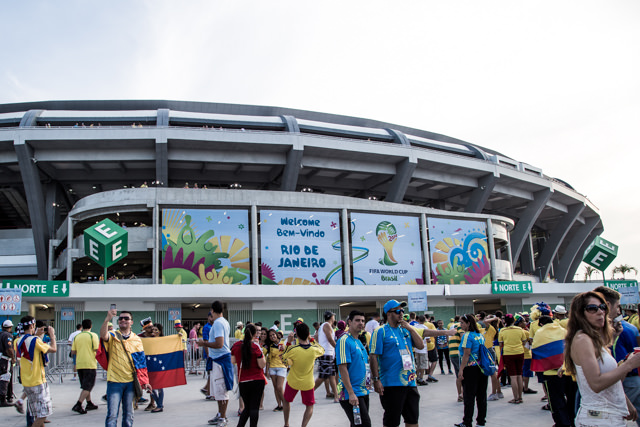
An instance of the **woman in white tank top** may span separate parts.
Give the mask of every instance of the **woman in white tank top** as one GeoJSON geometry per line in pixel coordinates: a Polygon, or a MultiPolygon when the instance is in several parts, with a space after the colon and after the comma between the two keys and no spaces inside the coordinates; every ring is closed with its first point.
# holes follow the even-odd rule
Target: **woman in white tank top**
{"type": "Polygon", "coordinates": [[[612,341],[612,329],[608,320],[609,308],[603,296],[599,293],[590,291],[577,295],[572,301],[570,314],[565,341],[565,364],[567,372],[575,372],[581,397],[581,401],[575,422],[575,426],[603,426],[622,427],[627,425],[626,420],[636,421],[638,415],[635,409],[624,393],[622,381],[631,370],[640,367],[640,354],[632,354],[625,362],[618,366],[609,352],[608,347],[612,341]]]}

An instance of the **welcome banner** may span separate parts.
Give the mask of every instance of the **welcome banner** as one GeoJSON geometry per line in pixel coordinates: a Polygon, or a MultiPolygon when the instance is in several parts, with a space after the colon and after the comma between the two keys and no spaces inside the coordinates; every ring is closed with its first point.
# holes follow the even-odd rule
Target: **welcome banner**
{"type": "Polygon", "coordinates": [[[420,241],[419,219],[416,217],[353,213],[351,217],[353,274],[354,274],[354,284],[373,285],[424,284],[423,273],[422,251],[420,241]]]}
{"type": "Polygon", "coordinates": [[[261,261],[262,284],[311,285],[343,284],[340,237],[339,216],[337,212],[320,212],[260,210],[261,261]]]}

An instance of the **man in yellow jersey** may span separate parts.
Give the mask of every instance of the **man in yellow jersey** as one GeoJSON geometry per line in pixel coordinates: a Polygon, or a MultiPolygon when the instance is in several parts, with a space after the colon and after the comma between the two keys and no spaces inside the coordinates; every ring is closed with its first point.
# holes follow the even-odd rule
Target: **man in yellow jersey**
{"type": "Polygon", "coordinates": [[[108,322],[117,315],[117,310],[114,308],[109,310],[100,330],[100,337],[105,343],[105,348],[109,355],[109,362],[107,372],[107,412],[105,427],[116,427],[119,410],[122,404],[122,427],[129,427],[133,425],[133,404],[135,396],[134,383],[134,377],[137,377],[142,388],[150,392],[152,391],[148,378],[146,364],[146,359],[143,348],[141,338],[130,330],[133,324],[132,313],[123,310],[118,317],[118,330],[108,332],[108,322]]]}
{"type": "Polygon", "coordinates": [[[71,354],[76,356],[76,368],[82,391],[76,403],[71,410],[81,414],[85,414],[89,411],[98,409],[98,406],[92,403],[91,398],[91,392],[95,384],[97,368],[96,353],[99,347],[99,339],[97,335],[91,331],[92,323],[91,319],[84,319],[82,322],[82,331],[74,337],[71,354]],[[82,408],[82,402],[86,400],[86,407],[82,408]]]}
{"type": "MultiPolygon", "coordinates": [[[[309,339],[309,326],[302,322],[298,323],[296,321],[295,334],[297,337],[298,343],[287,348],[282,356],[283,360],[290,368],[284,393],[284,407],[283,413],[285,426],[289,425],[290,406],[299,390],[301,393],[302,401],[306,408],[303,415],[302,427],[307,427],[313,413],[313,407],[315,403],[313,367],[316,359],[323,355],[325,350],[318,343],[310,344],[309,339]]],[[[293,331],[289,337],[289,342],[293,341],[293,331]]]]}
{"type": "Polygon", "coordinates": [[[449,337],[449,354],[451,362],[453,366],[456,379],[456,385],[458,397],[457,399],[460,403],[463,401],[462,390],[462,386],[460,381],[458,377],[460,367],[460,363],[459,346],[463,336],[465,332],[460,328],[460,324],[459,322],[460,316],[456,315],[454,318],[454,324],[448,329],[455,330],[455,334],[449,337]]]}
{"type": "MultiPolygon", "coordinates": [[[[438,359],[438,355],[436,347],[436,337],[431,338],[430,336],[422,335],[425,336],[424,340],[426,344],[427,354],[429,365],[427,372],[426,371],[427,376],[426,381],[435,383],[439,381],[433,376],[435,370],[438,359]]],[[[436,326],[430,321],[426,321],[422,324],[428,329],[433,330],[437,330],[436,326]]]]}
{"type": "Polygon", "coordinates": [[[51,338],[50,344],[45,343],[35,335],[35,319],[31,316],[25,316],[21,320],[25,330],[25,335],[21,338],[17,344],[17,352],[20,359],[20,369],[22,384],[27,397],[28,407],[30,413],[35,419],[31,427],[43,427],[46,417],[52,415],[52,403],[48,386],[45,375],[45,365],[48,361],[47,353],[55,353],[57,350],[55,332],[54,328],[49,325],[47,333],[51,338]]]}

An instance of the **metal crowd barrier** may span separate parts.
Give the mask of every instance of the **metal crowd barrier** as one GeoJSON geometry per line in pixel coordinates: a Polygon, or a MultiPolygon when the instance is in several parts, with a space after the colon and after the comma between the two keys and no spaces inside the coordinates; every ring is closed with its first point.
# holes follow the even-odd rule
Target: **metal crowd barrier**
{"type": "MultiPolygon", "coordinates": [[[[45,372],[47,379],[50,383],[62,383],[66,380],[70,380],[74,375],[74,369],[73,360],[70,354],[72,343],[66,340],[57,342],[57,352],[49,354],[49,363],[45,368],[45,372]]],[[[186,344],[185,359],[185,373],[188,375],[204,374],[206,363],[206,354],[203,348],[196,345],[197,339],[189,339],[186,344]]],[[[106,372],[98,363],[97,368],[97,378],[101,378],[106,379],[106,372]]],[[[13,382],[18,383],[18,367],[17,364],[14,368],[13,382]]],[[[229,339],[230,346],[237,341],[234,337],[229,339]]]]}

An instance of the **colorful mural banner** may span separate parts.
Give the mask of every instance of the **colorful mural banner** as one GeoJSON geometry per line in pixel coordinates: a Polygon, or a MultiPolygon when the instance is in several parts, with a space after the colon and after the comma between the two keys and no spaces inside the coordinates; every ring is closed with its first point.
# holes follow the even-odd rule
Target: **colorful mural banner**
{"type": "Polygon", "coordinates": [[[369,214],[361,213],[351,213],[352,252],[354,284],[359,285],[387,285],[410,284],[424,284],[422,254],[420,238],[419,218],[415,217],[369,214]]]}
{"type": "Polygon", "coordinates": [[[250,284],[250,253],[248,245],[249,240],[248,211],[244,210],[172,209],[164,209],[162,213],[162,284],[250,284]]]}
{"type": "Polygon", "coordinates": [[[487,246],[486,222],[438,218],[428,218],[427,221],[432,268],[431,275],[434,284],[484,284],[491,283],[491,270],[487,246]]]}
{"type": "Polygon", "coordinates": [[[343,285],[339,214],[335,212],[321,212],[260,210],[261,261],[261,284],[310,285],[343,285]]]}

